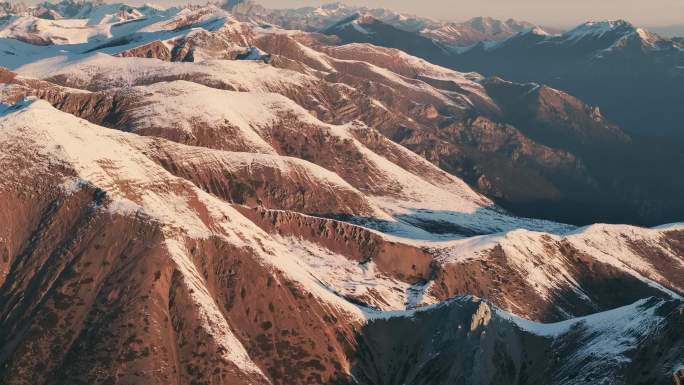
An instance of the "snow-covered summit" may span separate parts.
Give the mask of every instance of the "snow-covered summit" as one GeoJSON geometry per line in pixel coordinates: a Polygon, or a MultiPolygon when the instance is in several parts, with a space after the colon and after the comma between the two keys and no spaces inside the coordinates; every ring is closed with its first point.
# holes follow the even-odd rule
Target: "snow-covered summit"
{"type": "Polygon", "coordinates": [[[591,21],[581,24],[563,35],[568,38],[579,39],[590,36],[601,37],[608,33],[614,32],[617,33],[628,33],[636,30],[635,29],[634,25],[625,20],[606,20],[602,21],[591,21]]]}

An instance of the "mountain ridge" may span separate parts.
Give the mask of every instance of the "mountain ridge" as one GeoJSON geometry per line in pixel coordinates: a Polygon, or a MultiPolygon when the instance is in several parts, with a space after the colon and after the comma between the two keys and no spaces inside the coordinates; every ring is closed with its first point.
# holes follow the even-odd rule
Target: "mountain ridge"
{"type": "Polygon", "coordinates": [[[677,119],[671,112],[671,100],[677,99],[681,76],[678,72],[684,57],[684,47],[675,39],[663,38],[642,28],[637,27],[625,21],[617,22],[585,23],[563,34],[546,36],[519,35],[489,46],[479,45],[463,51],[453,56],[453,66],[464,69],[475,70],[519,81],[537,81],[564,90],[600,106],[605,113],[631,132],[639,136],[681,138],[681,133],[676,131],[677,119]],[[607,92],[608,88],[625,90],[617,100],[611,99],[607,92]],[[502,55],[512,58],[505,68],[493,64],[502,55]],[[640,95],[649,95],[656,100],[646,103],[641,101],[640,95]],[[624,70],[611,70],[619,61],[623,63],[624,70]],[[583,74],[590,74],[592,79],[582,78],[583,74]]]}
{"type": "MultiPolygon", "coordinates": [[[[290,81],[280,82],[275,70],[270,73],[275,84],[267,89],[291,98],[326,122],[339,124],[359,119],[370,125],[378,125],[384,135],[408,147],[444,169],[461,177],[501,205],[519,214],[582,224],[595,222],[632,223],[650,225],[678,220],[678,204],[669,198],[676,185],[667,185],[662,192],[651,186],[661,185],[670,167],[653,169],[655,164],[678,164],[679,160],[672,151],[665,152],[653,145],[629,140],[604,117],[600,109],[588,106],[568,95],[529,84],[529,92],[512,84],[489,80],[477,74],[460,73],[424,63],[401,52],[363,44],[340,46],[338,41],[315,33],[282,33],[278,30],[264,30],[233,20],[229,14],[215,8],[211,10],[174,10],[175,16],[157,15],[142,21],[113,28],[110,40],[89,43],[85,46],[67,46],[72,53],[68,57],[61,51],[65,46],[48,46],[38,54],[30,45],[19,45],[11,39],[4,40],[4,57],[28,75],[50,69],[53,82],[77,88],[84,86],[74,82],[78,77],[59,79],[61,70],[41,58],[54,55],[54,60],[73,60],[96,52],[135,57],[154,57],[171,62],[225,59],[258,59],[272,66],[294,71],[291,76],[317,89],[315,99],[302,97],[301,88],[290,81]],[[637,196],[647,196],[650,203],[634,203],[637,196]],[[608,160],[595,158],[599,154],[615,154],[608,160]],[[196,30],[185,29],[193,23],[204,26],[196,30]],[[583,141],[567,140],[571,132],[583,141]],[[526,103],[510,104],[521,97],[526,103]],[[500,95],[494,101],[489,91],[500,95]],[[594,130],[602,135],[587,134],[594,130]],[[22,67],[22,62],[35,61],[22,67]]],[[[208,85],[236,90],[234,86],[217,79],[221,85],[208,85]]],[[[83,65],[90,72],[98,66],[83,65]]],[[[98,85],[85,86],[96,92],[98,85]]],[[[434,47],[443,53],[443,47],[434,47]]]]}

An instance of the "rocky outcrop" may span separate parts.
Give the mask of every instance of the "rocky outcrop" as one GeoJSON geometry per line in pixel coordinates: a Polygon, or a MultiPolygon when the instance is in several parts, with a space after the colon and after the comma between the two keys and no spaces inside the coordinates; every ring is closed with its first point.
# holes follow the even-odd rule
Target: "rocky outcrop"
{"type": "Polygon", "coordinates": [[[137,57],[152,58],[166,61],[170,61],[172,59],[171,52],[167,46],[160,41],[156,41],[128,50],[122,52],[117,55],[124,57],[137,57]]]}

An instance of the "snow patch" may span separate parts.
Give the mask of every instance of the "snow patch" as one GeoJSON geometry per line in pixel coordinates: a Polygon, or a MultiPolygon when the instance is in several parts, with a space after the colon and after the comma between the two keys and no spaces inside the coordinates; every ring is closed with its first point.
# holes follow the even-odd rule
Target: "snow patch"
{"type": "Polygon", "coordinates": [[[287,245],[289,254],[297,256],[301,265],[305,269],[319,282],[333,292],[344,298],[353,298],[375,309],[383,311],[390,311],[403,310],[436,303],[436,299],[428,294],[426,294],[430,284],[420,285],[413,285],[397,280],[380,271],[373,261],[360,262],[354,261],[311,242],[302,239],[278,237],[278,242],[287,245]]]}
{"type": "Polygon", "coordinates": [[[501,247],[509,261],[543,298],[547,298],[560,288],[571,288],[581,297],[585,297],[570,271],[570,264],[555,245],[561,242],[566,242],[571,246],[598,261],[614,267],[638,278],[674,298],[681,296],[655,282],[667,282],[648,261],[636,253],[631,246],[631,242],[642,242],[655,248],[663,255],[669,257],[673,264],[684,266],[684,259],[663,245],[660,241],[664,231],[684,229],[684,225],[678,224],[659,228],[649,229],[620,225],[594,225],[561,235],[537,232],[520,229],[500,234],[489,235],[435,245],[442,247],[437,252],[438,256],[437,261],[444,264],[461,263],[470,259],[485,257],[496,247],[501,247]]]}
{"type": "Polygon", "coordinates": [[[87,43],[92,39],[97,39],[101,41],[111,37],[110,25],[104,24],[89,25],[88,20],[80,19],[71,19],[49,20],[39,18],[31,16],[15,17],[0,27],[0,38],[9,38],[21,40],[27,42],[36,42],[39,44],[53,44],[58,45],[87,43]]]}
{"type": "Polygon", "coordinates": [[[594,369],[601,370],[600,366],[608,362],[618,365],[631,361],[627,353],[635,348],[640,341],[657,331],[664,319],[654,313],[663,302],[659,299],[653,304],[654,299],[644,299],[633,304],[612,310],[552,324],[542,324],[531,322],[496,309],[496,313],[501,317],[514,323],[522,330],[541,336],[557,339],[565,335],[579,333],[578,342],[581,346],[571,357],[565,357],[565,362],[583,362],[587,363],[583,370],[590,371],[594,369]]]}

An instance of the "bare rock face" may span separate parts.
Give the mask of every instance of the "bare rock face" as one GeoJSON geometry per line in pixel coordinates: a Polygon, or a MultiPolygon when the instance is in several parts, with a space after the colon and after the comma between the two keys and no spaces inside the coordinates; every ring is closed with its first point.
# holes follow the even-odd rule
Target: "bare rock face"
{"type": "Polygon", "coordinates": [[[481,327],[486,327],[491,320],[491,310],[486,303],[480,303],[477,309],[473,315],[470,326],[470,331],[475,332],[481,327]]]}
{"type": "Polygon", "coordinates": [[[673,374],[673,383],[676,385],[681,385],[683,382],[684,384],[684,371],[681,369],[680,369],[673,374]]]}
{"type": "Polygon", "coordinates": [[[171,52],[168,47],[159,41],[154,41],[154,42],[147,44],[128,50],[119,53],[120,56],[125,57],[137,57],[152,58],[166,61],[170,61],[172,59],[171,52]]]}

